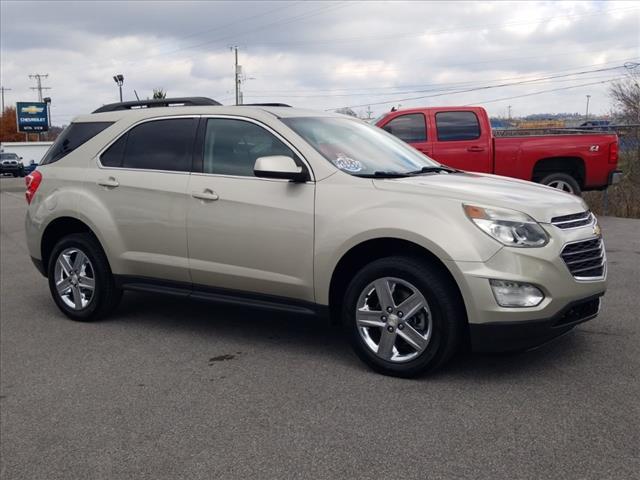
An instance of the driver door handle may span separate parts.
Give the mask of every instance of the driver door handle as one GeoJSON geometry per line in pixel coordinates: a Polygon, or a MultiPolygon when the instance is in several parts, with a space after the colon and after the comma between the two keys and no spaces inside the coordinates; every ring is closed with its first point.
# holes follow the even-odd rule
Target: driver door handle
{"type": "Polygon", "coordinates": [[[205,189],[204,191],[200,192],[192,192],[192,197],[200,200],[207,201],[215,201],[219,199],[219,198],[218,194],[214,192],[210,189],[205,189]]]}
{"type": "Polygon", "coordinates": [[[472,152],[481,152],[485,150],[484,147],[476,146],[471,146],[467,148],[467,151],[472,152]]]}
{"type": "Polygon", "coordinates": [[[99,179],[97,183],[101,186],[108,188],[115,188],[119,186],[119,182],[113,177],[109,177],[106,179],[99,179]]]}

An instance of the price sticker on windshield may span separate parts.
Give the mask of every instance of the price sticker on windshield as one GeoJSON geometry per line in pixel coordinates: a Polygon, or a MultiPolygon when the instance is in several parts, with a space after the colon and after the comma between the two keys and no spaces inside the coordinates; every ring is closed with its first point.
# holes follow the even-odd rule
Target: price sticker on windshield
{"type": "Polygon", "coordinates": [[[364,168],[360,161],[351,158],[342,153],[339,153],[336,158],[335,165],[342,170],[354,173],[359,172],[364,168]]]}

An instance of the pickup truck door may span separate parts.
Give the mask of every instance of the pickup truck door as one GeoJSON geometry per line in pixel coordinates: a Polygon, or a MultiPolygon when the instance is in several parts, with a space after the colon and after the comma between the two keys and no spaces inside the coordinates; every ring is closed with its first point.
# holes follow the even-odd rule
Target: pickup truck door
{"type": "Polygon", "coordinates": [[[443,110],[431,110],[430,118],[431,126],[431,131],[435,133],[433,140],[433,158],[439,162],[452,167],[476,172],[493,173],[493,163],[492,138],[490,127],[486,122],[481,122],[477,114],[471,110],[443,110]]]}
{"type": "Polygon", "coordinates": [[[390,120],[385,120],[381,127],[386,131],[401,139],[426,155],[431,156],[432,152],[432,144],[429,140],[427,129],[427,121],[426,116],[422,113],[403,113],[396,116],[389,116],[390,120]]]}

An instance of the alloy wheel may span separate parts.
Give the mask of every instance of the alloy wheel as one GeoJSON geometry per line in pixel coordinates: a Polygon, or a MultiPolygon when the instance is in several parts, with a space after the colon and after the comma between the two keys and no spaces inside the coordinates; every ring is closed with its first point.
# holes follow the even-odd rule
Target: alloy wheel
{"type": "Polygon", "coordinates": [[[550,187],[554,188],[570,193],[574,193],[574,191],[570,184],[568,182],[561,180],[554,180],[546,184],[550,187]]]}
{"type": "Polygon", "coordinates": [[[395,363],[407,362],[417,357],[426,349],[430,342],[433,328],[431,311],[425,298],[415,286],[405,280],[392,277],[384,277],[374,281],[365,287],[359,297],[356,308],[356,321],[357,329],[364,342],[371,351],[380,358],[395,363]]]}
{"type": "Polygon", "coordinates": [[[92,264],[87,255],[77,248],[67,248],[61,252],[56,261],[54,274],[56,289],[59,296],[65,305],[75,310],[81,310],[85,308],[90,304],[94,297],[95,289],[95,273],[92,264]]]}

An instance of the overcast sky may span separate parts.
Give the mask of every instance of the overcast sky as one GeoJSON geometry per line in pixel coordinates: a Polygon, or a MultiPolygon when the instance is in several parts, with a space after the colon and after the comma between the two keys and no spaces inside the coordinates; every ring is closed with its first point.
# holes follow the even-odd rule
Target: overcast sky
{"type": "Polygon", "coordinates": [[[117,73],[125,74],[124,99],[134,100],[134,88],[143,99],[159,86],[173,96],[208,96],[229,105],[233,102],[233,56],[229,46],[238,45],[245,79],[244,87],[245,102],[285,102],[297,106],[322,109],[350,106],[362,113],[369,104],[374,116],[396,106],[484,104],[491,115],[506,115],[509,104],[514,116],[543,112],[585,112],[586,95],[591,95],[590,112],[604,114],[611,109],[605,82],[625,74],[621,64],[640,61],[640,1],[607,2],[351,2],[347,1],[235,2],[24,2],[2,1],[0,15],[1,85],[13,89],[5,94],[5,104],[38,98],[28,74],[49,73],[44,84],[52,88],[44,93],[52,98],[52,123],[65,125],[74,116],[118,100],[117,87],[111,77],[117,73]],[[460,91],[517,82],[521,84],[466,92],[460,91]],[[556,91],[521,97],[546,90],[556,91]]]}

